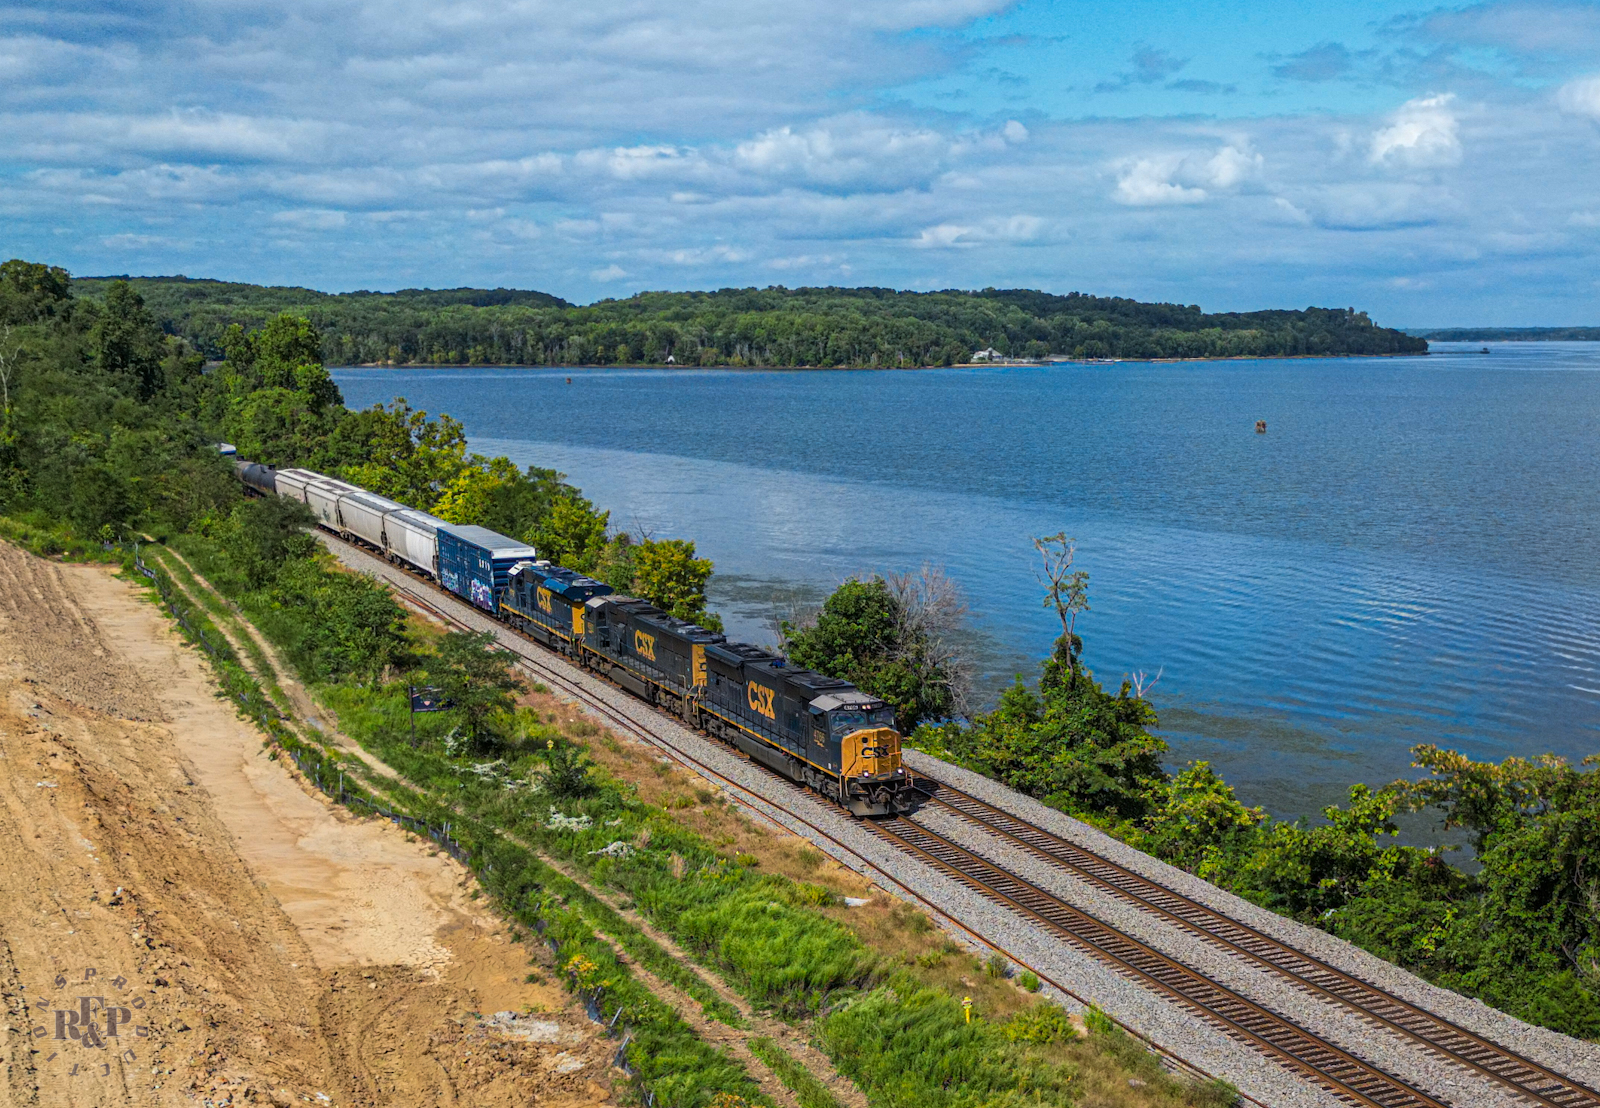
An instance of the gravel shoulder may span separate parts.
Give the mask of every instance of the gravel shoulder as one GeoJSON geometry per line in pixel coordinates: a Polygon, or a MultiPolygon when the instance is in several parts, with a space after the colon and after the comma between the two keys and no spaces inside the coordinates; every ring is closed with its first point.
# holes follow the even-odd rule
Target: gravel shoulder
{"type": "Polygon", "coordinates": [[[1229,951],[1201,941],[1170,922],[1113,897],[1064,870],[931,805],[916,816],[915,821],[1130,936],[1373,1065],[1433,1093],[1437,1097],[1453,1104],[1508,1108],[1519,1103],[1503,1087],[1462,1066],[1423,1052],[1409,1039],[1392,1030],[1374,1025],[1343,1005],[1316,998],[1283,977],[1229,951]]]}
{"type": "Polygon", "coordinates": [[[1527,1024],[1476,1000],[1438,987],[1339,938],[1263,909],[1184,871],[1153,858],[1089,826],[988,779],[915,750],[907,750],[906,759],[910,766],[1119,864],[1333,966],[1369,982],[1592,1087],[1600,1087],[1600,1046],[1527,1024]]]}

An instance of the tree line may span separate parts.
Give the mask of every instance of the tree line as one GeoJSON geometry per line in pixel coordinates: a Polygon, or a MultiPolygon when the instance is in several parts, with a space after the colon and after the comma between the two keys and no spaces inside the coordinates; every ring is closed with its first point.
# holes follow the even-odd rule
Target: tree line
{"type": "MultiPolygon", "coordinates": [[[[334,293],[179,278],[131,278],[130,282],[168,333],[183,338],[210,359],[224,356],[229,327],[258,328],[283,311],[308,319],[323,337],[322,360],[328,364],[629,365],[875,367],[946,365],[967,362],[980,349],[1020,358],[1188,358],[1411,354],[1427,351],[1426,340],[1374,324],[1367,314],[1348,307],[1208,314],[1195,305],[1161,304],[1075,293],[1060,295],[1028,290],[909,292],[878,288],[752,288],[697,292],[652,292],[580,306],[540,293],[507,289],[334,293]]],[[[103,299],[112,279],[76,280],[81,297],[103,299]]]]}
{"type": "Polygon", "coordinates": [[[1072,540],[1058,535],[1035,541],[1044,556],[1045,604],[1060,616],[1062,633],[1031,684],[1019,677],[993,708],[961,718],[953,692],[962,683],[943,613],[960,608],[946,597],[933,611],[899,579],[847,580],[814,615],[784,626],[791,657],[855,683],[894,705],[910,745],[987,775],[1269,909],[1331,932],[1444,987],[1474,996],[1527,1021],[1590,1040],[1600,1033],[1600,755],[1575,766],[1551,755],[1483,763],[1431,744],[1411,751],[1420,776],[1379,787],[1352,785],[1344,804],[1325,807],[1319,820],[1281,820],[1243,802],[1206,761],[1170,769],[1145,674],[1132,674],[1109,692],[1086,665],[1074,618],[1088,608],[1087,575],[1072,568],[1072,540]],[[1446,844],[1400,845],[1397,819],[1418,812],[1433,812],[1440,830],[1470,837],[1471,858],[1454,860],[1446,844]]]}
{"type": "Polygon", "coordinates": [[[1439,341],[1462,341],[1475,342],[1498,341],[1600,341],[1600,327],[1568,327],[1492,328],[1466,328],[1423,330],[1411,332],[1424,339],[1439,341]]]}
{"type": "MultiPolygon", "coordinates": [[[[692,621],[720,630],[719,618],[706,610],[705,586],[714,569],[689,540],[658,538],[611,529],[610,518],[556,471],[470,453],[463,425],[446,415],[431,416],[401,401],[350,412],[324,363],[325,338],[311,320],[281,311],[254,329],[233,323],[223,332],[216,364],[186,339],[166,333],[134,284],[114,280],[97,300],[78,297],[64,269],[12,259],[0,272],[0,515],[78,542],[114,543],[144,532],[164,539],[188,532],[206,535],[256,531],[230,463],[216,446],[231,441],[242,456],[276,466],[298,465],[329,473],[456,523],[482,525],[535,545],[547,556],[692,621]]],[[[296,591],[362,601],[348,590],[304,578],[281,581],[285,599],[296,591]]]]}

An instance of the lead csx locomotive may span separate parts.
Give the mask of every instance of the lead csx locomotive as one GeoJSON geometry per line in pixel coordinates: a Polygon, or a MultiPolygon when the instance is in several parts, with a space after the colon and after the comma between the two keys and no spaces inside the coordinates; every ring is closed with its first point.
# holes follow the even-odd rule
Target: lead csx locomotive
{"type": "Polygon", "coordinates": [[[913,784],[901,761],[900,740],[889,706],[847,682],[794,666],[782,658],[673,617],[644,601],[615,594],[608,585],[538,558],[534,548],[481,527],[451,524],[334,478],[303,469],[282,469],[241,461],[235,465],[249,490],[305,502],[325,530],[371,549],[427,578],[518,630],[739,749],[792,780],[805,784],[861,816],[897,814],[912,807],[913,784]]]}

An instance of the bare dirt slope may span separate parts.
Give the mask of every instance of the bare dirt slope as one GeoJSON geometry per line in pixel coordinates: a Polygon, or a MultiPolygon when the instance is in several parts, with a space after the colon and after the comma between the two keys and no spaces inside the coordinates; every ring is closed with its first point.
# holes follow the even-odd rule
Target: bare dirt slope
{"type": "Polygon", "coordinates": [[[263,753],[259,734],[217,697],[202,665],[135,588],[99,568],[57,565],[0,544],[0,992],[5,1002],[0,1106],[150,1104],[533,1105],[567,1108],[610,1102],[608,1060],[613,1048],[554,985],[526,983],[532,949],[516,944],[471,900],[472,880],[459,865],[388,823],[355,820],[305,788],[263,753]],[[520,1013],[514,1020],[479,1019],[504,1011],[520,1013]]]}

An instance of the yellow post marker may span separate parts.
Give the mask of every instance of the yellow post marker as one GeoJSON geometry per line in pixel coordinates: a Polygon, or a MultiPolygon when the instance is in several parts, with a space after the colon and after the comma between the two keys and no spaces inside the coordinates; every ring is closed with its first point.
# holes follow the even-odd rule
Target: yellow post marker
{"type": "Polygon", "coordinates": [[[965,1015],[966,1022],[970,1024],[971,1018],[971,1012],[973,1004],[971,997],[963,997],[962,1005],[965,1015]]]}

